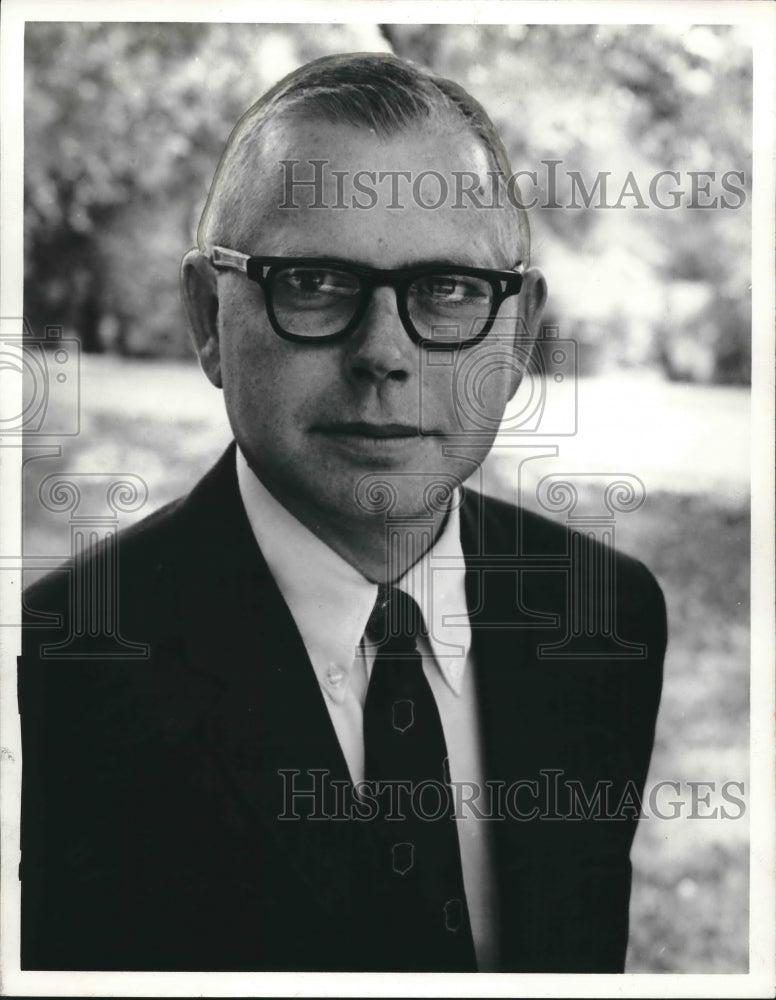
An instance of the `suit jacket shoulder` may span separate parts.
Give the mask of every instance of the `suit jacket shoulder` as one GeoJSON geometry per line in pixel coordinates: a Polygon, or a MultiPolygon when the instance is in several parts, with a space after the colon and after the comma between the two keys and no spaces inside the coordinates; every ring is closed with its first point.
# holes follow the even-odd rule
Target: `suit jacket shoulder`
{"type": "MultiPolygon", "coordinates": [[[[477,558],[487,569],[489,562],[494,572],[501,559],[512,559],[514,571],[533,583],[556,584],[549,590],[565,589],[567,596],[578,597],[584,592],[591,610],[616,610],[621,627],[652,639],[654,659],[661,660],[667,640],[666,608],[662,590],[654,576],[640,560],[612,547],[590,530],[583,532],[524,507],[520,507],[496,498],[468,491],[463,506],[463,537],[467,556],[477,558]]],[[[616,623],[609,620],[600,624],[603,631],[616,627],[616,623]]]]}

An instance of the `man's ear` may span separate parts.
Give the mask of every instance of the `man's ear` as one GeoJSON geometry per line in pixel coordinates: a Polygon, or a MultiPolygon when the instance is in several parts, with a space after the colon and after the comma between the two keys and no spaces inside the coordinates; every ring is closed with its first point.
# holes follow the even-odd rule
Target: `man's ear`
{"type": "Polygon", "coordinates": [[[184,257],[181,265],[180,278],[181,297],[202,369],[212,384],[218,388],[222,388],[219,333],[218,328],[218,302],[216,274],[208,259],[197,249],[191,249],[184,257]]]}
{"type": "Polygon", "coordinates": [[[537,268],[531,267],[524,273],[523,282],[519,297],[519,317],[517,325],[515,348],[519,363],[512,368],[513,374],[510,395],[511,399],[520,385],[525,368],[529,361],[540,329],[541,319],[547,299],[547,283],[541,271],[537,268]]]}

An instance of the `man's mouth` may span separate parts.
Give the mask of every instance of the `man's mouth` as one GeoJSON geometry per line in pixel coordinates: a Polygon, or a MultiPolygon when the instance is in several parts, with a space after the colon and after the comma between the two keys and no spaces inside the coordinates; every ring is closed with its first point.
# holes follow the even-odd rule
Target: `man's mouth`
{"type": "Polygon", "coordinates": [[[421,433],[417,426],[396,422],[379,423],[375,422],[356,421],[352,422],[336,422],[320,425],[315,428],[318,432],[330,435],[358,438],[386,439],[419,437],[421,433]]]}

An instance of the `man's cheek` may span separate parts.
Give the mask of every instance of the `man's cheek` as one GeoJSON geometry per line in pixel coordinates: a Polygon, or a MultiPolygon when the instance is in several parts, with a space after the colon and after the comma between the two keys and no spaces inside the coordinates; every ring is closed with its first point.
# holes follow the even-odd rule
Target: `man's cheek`
{"type": "Polygon", "coordinates": [[[455,369],[445,356],[447,352],[438,351],[433,353],[429,352],[423,359],[424,365],[418,385],[418,422],[421,433],[432,434],[443,432],[447,434],[455,434],[461,430],[456,404],[455,369]]]}
{"type": "MultiPolygon", "coordinates": [[[[433,357],[432,365],[439,369],[435,374],[440,375],[444,369],[444,377],[423,382],[421,394],[421,430],[434,431],[434,421],[443,420],[446,433],[490,440],[498,430],[506,404],[510,396],[514,373],[504,358],[492,353],[459,352],[449,359],[433,357]]],[[[440,351],[433,354],[445,354],[440,351]]]]}

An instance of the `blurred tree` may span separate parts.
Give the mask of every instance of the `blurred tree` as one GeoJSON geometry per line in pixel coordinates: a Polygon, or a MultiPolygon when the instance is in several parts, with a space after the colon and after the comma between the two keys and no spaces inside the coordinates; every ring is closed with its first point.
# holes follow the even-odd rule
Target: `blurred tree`
{"type": "Polygon", "coordinates": [[[127,353],[187,353],[187,339],[177,298],[177,270],[181,252],[189,245],[219,154],[235,120],[271,83],[307,60],[330,52],[391,49],[461,83],[488,109],[502,133],[516,170],[536,170],[536,183],[522,183],[523,198],[551,202],[553,177],[558,208],[531,208],[535,259],[549,274],[552,318],[570,332],[583,330],[590,363],[658,363],[670,376],[744,382],[748,376],[750,335],[749,258],[751,131],[751,47],[743,30],[727,26],[483,25],[28,23],[26,33],[25,204],[26,308],[32,324],[60,323],[77,332],[87,350],[111,349],[127,353]],[[718,196],[723,173],[741,171],[733,183],[743,191],[734,210],[689,208],[693,193],[703,204],[703,178],[693,180],[690,171],[714,171],[711,193],[718,196]],[[589,192],[606,172],[608,205],[615,204],[629,175],[633,185],[618,207],[585,207],[579,183],[589,192]],[[660,192],[681,191],[680,203],[666,211],[649,202],[650,179],[668,169],[680,179],[665,178],[660,192]],[[698,311],[678,314],[671,303],[690,301],[672,288],[690,281],[701,283],[711,296],[694,296],[698,311]],[[681,358],[700,351],[706,360],[686,367],[681,358]]]}
{"type": "MultiPolygon", "coordinates": [[[[656,362],[669,377],[744,383],[749,380],[751,352],[750,248],[752,53],[748,30],[721,25],[511,25],[383,25],[382,29],[395,51],[461,83],[488,109],[502,134],[515,170],[537,170],[537,183],[521,186],[526,205],[536,196],[540,207],[552,202],[552,178],[559,208],[532,209],[533,256],[549,276],[552,322],[560,322],[571,335],[581,328],[587,330],[581,355],[616,363],[656,362]],[[591,193],[599,176],[608,171],[608,205],[616,204],[630,171],[647,208],[639,210],[636,196],[622,199],[628,210],[601,207],[585,208],[568,181],[574,171],[591,193]],[[675,298],[669,286],[690,279],[705,283],[712,299],[679,323],[666,304],[675,298]],[[682,196],[675,208],[656,208],[650,197],[650,181],[662,170],[675,171],[682,196]],[[680,357],[703,352],[705,363],[685,366],[680,357]],[[743,193],[728,193],[721,187],[724,173],[739,172],[726,183],[743,193]],[[610,269],[608,281],[599,280],[605,262],[610,269]]],[[[666,176],[656,190],[659,199],[670,206],[672,178],[666,176]]]]}
{"type": "Polygon", "coordinates": [[[31,23],[27,24],[25,44],[25,310],[35,329],[49,322],[63,325],[78,333],[86,350],[112,349],[131,354],[189,354],[188,339],[178,301],[177,274],[182,252],[194,242],[194,228],[225,140],[240,115],[277,79],[311,58],[339,50],[387,48],[375,26],[98,23],[31,23]]]}

